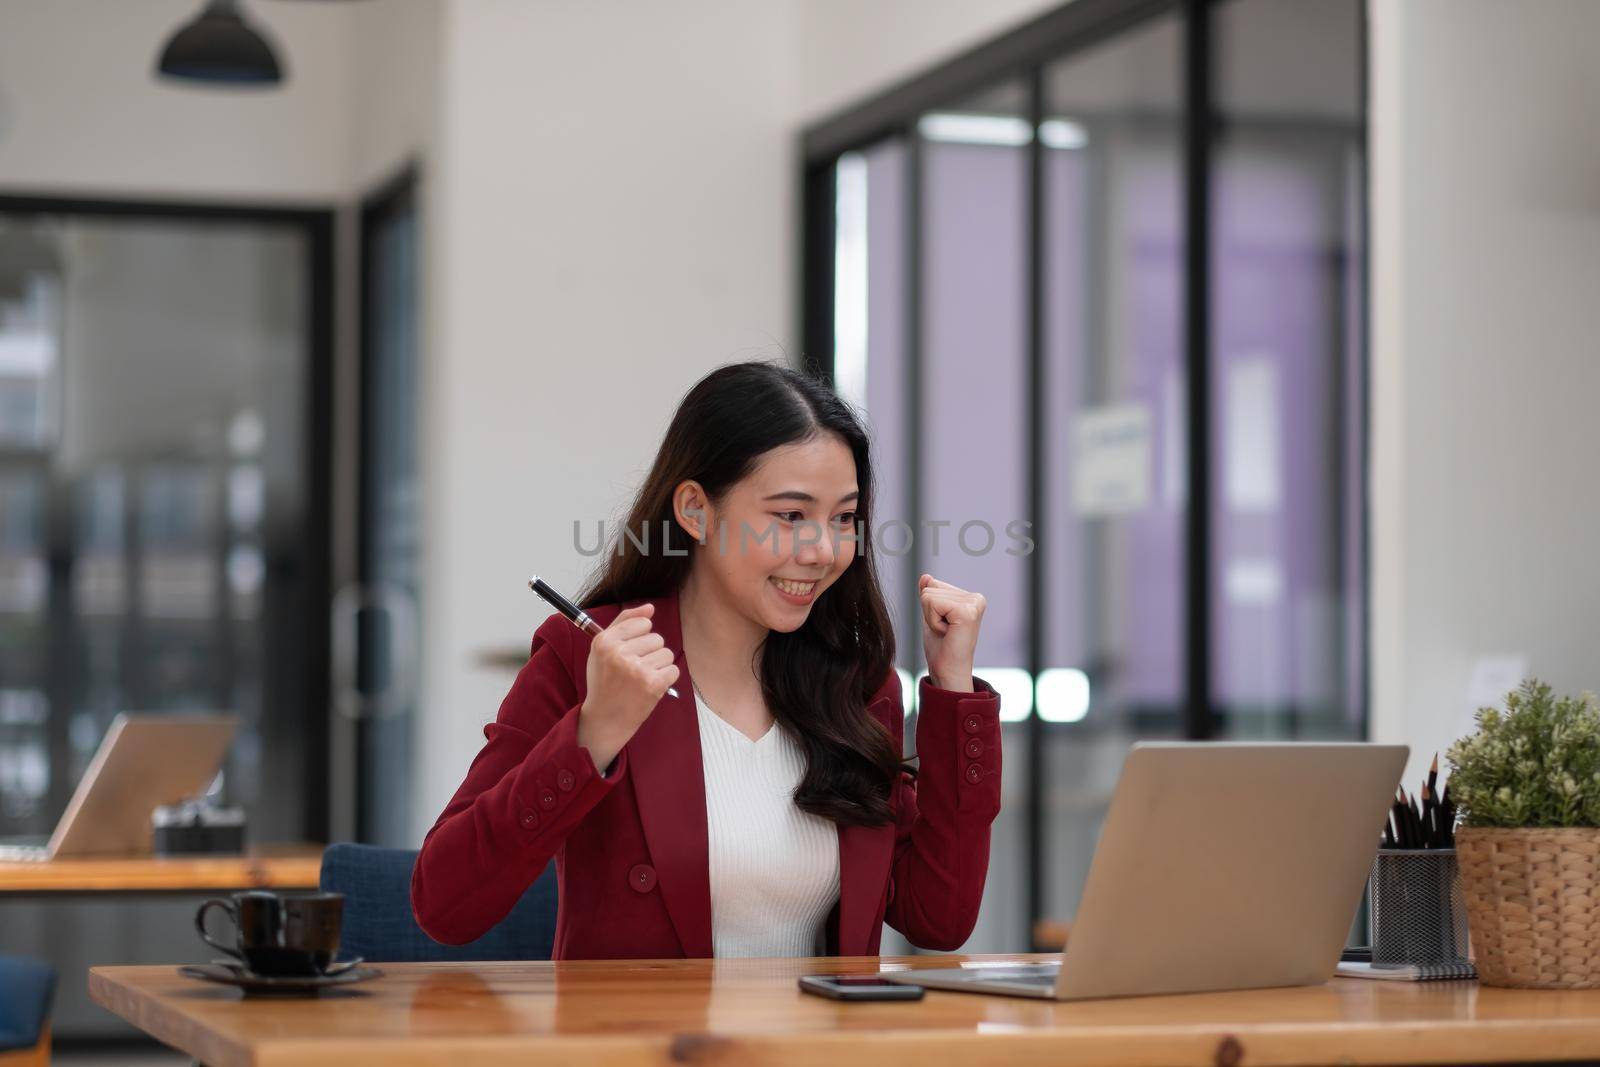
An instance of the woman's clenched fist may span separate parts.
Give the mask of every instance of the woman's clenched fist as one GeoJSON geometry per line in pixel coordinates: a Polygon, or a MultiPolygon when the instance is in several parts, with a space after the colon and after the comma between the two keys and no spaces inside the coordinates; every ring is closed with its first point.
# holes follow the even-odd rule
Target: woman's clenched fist
{"type": "Polygon", "coordinates": [[[652,629],[653,604],[647,603],[623,610],[592,642],[586,666],[587,694],[580,712],[578,743],[588,750],[597,768],[604,771],[680,675],[673,652],[664,646],[664,639],[652,629]]]}

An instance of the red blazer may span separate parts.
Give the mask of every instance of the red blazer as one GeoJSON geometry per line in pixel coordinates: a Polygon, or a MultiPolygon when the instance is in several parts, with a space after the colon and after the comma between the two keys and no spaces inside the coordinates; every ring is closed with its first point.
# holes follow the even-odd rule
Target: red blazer
{"type": "MultiPolygon", "coordinates": [[[[535,631],[531,650],[462,785],[425,838],[412,878],[412,908],[422,930],[441,943],[466,943],[498,923],[553,858],[557,866],[559,900],[554,959],[711,957],[713,949],[704,782],[692,682],[684,663],[677,595],[657,599],[652,627],[679,656],[678,698],[665,696],[619,754],[609,777],[603,778],[576,739],[591,637],[554,614],[535,631]]],[[[999,812],[1001,762],[998,694],[975,677],[976,694],[956,693],[922,682],[917,726],[918,776],[902,775],[893,796],[895,823],[873,828],[839,826],[840,898],[828,921],[827,944],[831,955],[877,955],[885,920],[920,947],[955,950],[968,938],[977,920],[989,855],[991,822],[999,812]]],[[[900,682],[892,669],[868,705],[901,745],[903,718],[900,682]]],[[[604,627],[628,604],[596,608],[589,614],[604,627]]]]}

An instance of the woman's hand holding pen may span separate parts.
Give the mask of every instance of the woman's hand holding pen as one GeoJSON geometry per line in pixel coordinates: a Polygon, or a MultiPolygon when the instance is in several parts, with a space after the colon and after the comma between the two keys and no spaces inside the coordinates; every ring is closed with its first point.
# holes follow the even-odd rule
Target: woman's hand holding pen
{"type": "Polygon", "coordinates": [[[922,611],[925,654],[931,683],[938,688],[961,692],[973,692],[972,670],[979,629],[986,604],[983,596],[938,580],[925,573],[919,579],[920,606],[922,611]]]}
{"type": "Polygon", "coordinates": [[[580,712],[577,743],[588,750],[598,770],[604,771],[680,675],[672,650],[664,647],[664,639],[652,630],[653,604],[647,603],[621,611],[611,624],[593,638],[586,666],[587,694],[580,712]]]}

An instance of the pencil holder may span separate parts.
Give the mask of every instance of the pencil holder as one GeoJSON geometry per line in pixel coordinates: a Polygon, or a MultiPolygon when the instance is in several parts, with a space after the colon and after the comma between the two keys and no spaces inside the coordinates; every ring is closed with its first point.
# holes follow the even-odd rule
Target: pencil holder
{"type": "Polygon", "coordinates": [[[1467,960],[1468,934],[1466,906],[1455,849],[1378,849],[1370,877],[1372,965],[1395,966],[1463,963],[1467,960]]]}

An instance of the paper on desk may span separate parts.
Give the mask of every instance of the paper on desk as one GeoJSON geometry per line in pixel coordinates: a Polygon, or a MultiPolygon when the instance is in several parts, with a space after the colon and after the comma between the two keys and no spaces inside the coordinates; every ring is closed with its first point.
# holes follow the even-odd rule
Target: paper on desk
{"type": "Polygon", "coordinates": [[[1477,977],[1475,967],[1470,963],[1429,966],[1386,966],[1376,967],[1369,962],[1341,961],[1336,965],[1335,976],[1394,981],[1459,980],[1471,980],[1477,977]]]}

